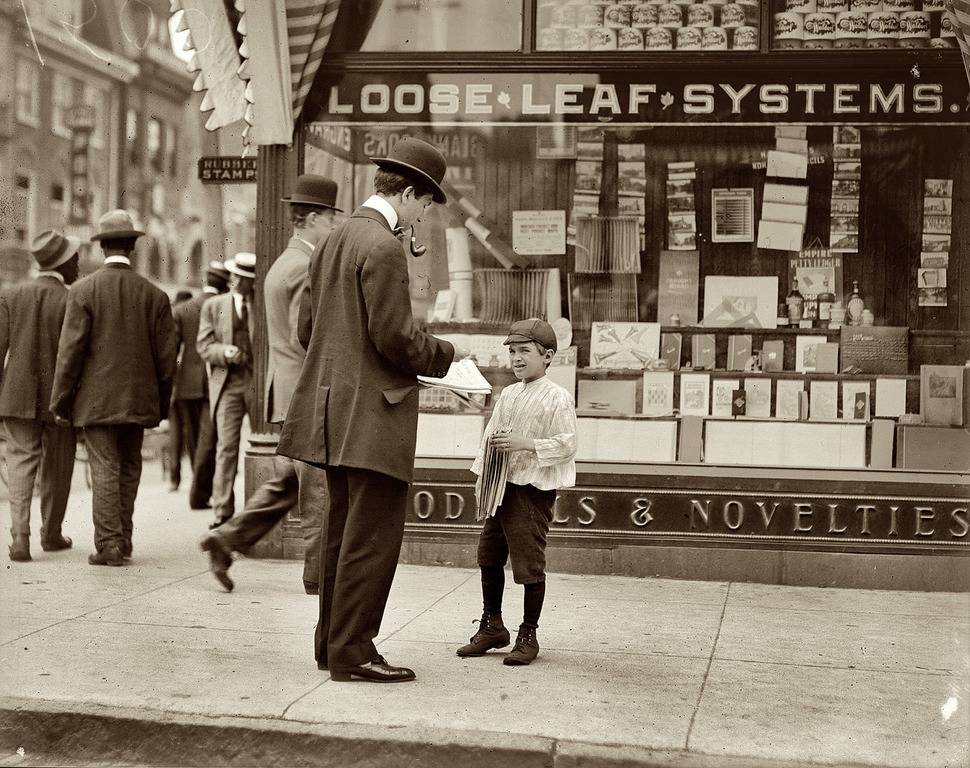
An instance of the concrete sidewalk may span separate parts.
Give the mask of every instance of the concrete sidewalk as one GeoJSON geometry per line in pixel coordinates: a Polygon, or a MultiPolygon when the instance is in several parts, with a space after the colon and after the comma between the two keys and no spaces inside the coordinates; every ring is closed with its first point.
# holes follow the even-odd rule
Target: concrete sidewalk
{"type": "MultiPolygon", "coordinates": [[[[90,499],[80,483],[64,530],[76,540],[74,551],[45,555],[33,537],[34,563],[8,563],[4,544],[0,577],[0,765],[62,764],[432,766],[723,766],[794,765],[967,766],[970,735],[970,598],[966,594],[858,591],[612,577],[551,575],[539,635],[542,654],[530,667],[503,667],[500,654],[463,661],[453,651],[471,635],[481,606],[476,571],[401,565],[378,643],[390,662],[414,667],[419,681],[402,685],[336,684],[315,668],[311,652],[317,600],[302,593],[301,563],[239,559],[232,569],[237,591],[224,594],[210,576],[196,543],[210,515],[188,510],[185,494],[168,494],[157,484],[142,488],[137,509],[133,562],[123,569],[87,566],[91,546],[90,499]]],[[[510,625],[519,623],[522,591],[509,580],[505,616],[510,625]]],[[[5,503],[0,526],[10,527],[5,503]]]]}

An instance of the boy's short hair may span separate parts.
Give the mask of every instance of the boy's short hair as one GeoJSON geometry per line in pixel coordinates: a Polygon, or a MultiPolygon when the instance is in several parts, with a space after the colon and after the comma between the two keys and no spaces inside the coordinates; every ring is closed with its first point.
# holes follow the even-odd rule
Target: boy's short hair
{"type": "Polygon", "coordinates": [[[409,186],[414,188],[416,198],[434,194],[434,190],[424,182],[410,178],[400,173],[382,168],[378,170],[375,176],[374,189],[376,193],[387,196],[393,196],[402,192],[409,186]]]}

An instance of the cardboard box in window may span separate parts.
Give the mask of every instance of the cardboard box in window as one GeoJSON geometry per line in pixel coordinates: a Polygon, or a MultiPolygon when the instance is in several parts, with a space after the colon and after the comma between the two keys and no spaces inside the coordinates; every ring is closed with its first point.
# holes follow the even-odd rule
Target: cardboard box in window
{"type": "Polygon", "coordinates": [[[843,371],[852,368],[858,369],[857,373],[907,375],[909,367],[908,346],[908,327],[876,326],[842,326],[840,339],[842,366],[843,371]]]}

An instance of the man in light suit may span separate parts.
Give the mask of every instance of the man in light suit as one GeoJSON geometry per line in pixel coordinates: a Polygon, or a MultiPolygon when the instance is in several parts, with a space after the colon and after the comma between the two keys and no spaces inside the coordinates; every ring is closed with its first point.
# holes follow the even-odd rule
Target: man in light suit
{"type": "MultiPolygon", "coordinates": [[[[267,422],[283,423],[306,354],[297,333],[301,301],[313,249],[328,236],[334,224],[337,184],[325,177],[308,174],[298,178],[292,195],[282,201],[289,204],[293,234],[287,246],[267,272],[262,289],[267,321],[269,354],[265,395],[267,422]]],[[[319,573],[319,545],[322,514],[327,504],[326,478],[323,470],[277,455],[274,464],[275,475],[254,492],[242,513],[202,538],[201,548],[209,554],[210,570],[224,588],[231,591],[234,585],[228,573],[234,551],[245,553],[299,504],[306,544],[303,575],[304,589],[309,594],[317,594],[319,573]]]]}
{"type": "Polygon", "coordinates": [[[226,266],[230,273],[230,293],[210,298],[202,306],[197,344],[197,349],[202,359],[210,365],[209,386],[209,401],[217,432],[215,469],[212,498],[214,520],[210,528],[218,527],[234,515],[234,485],[237,474],[241,432],[244,417],[250,414],[254,403],[252,294],[254,289],[256,255],[244,252],[227,261],[226,266]]]}
{"type": "Polygon", "coordinates": [[[119,566],[132,554],[133,511],[142,469],[141,451],[145,427],[155,427],[168,414],[177,353],[173,319],[167,295],[131,269],[130,256],[141,233],[124,210],[106,212],[92,241],[99,242],[106,259],[103,268],[77,282],[70,290],[59,344],[50,409],[56,417],[83,428],[92,477],[96,552],[89,556],[89,564],[119,566]]]}
{"type": "Polygon", "coordinates": [[[326,469],[330,501],[322,532],[318,622],[315,639],[317,668],[328,669],[334,681],[402,682],[415,679],[413,670],[389,665],[372,642],[378,634],[401,547],[409,485],[413,475],[418,409],[417,375],[444,376],[454,358],[467,354],[450,343],[420,331],[413,322],[405,251],[396,233],[413,226],[432,203],[446,201],[440,185],[448,163],[436,148],[420,140],[406,137],[393,146],[390,156],[373,160],[379,167],[374,184],[375,194],[334,230],[310,263],[311,331],[305,360],[280,438],[278,453],[326,469]]]}
{"type": "Polygon", "coordinates": [[[68,296],[68,287],[78,278],[78,252],[80,240],[47,230],[33,239],[31,250],[40,271],[34,280],[14,287],[0,297],[0,414],[5,430],[12,543],[8,552],[12,561],[29,561],[30,513],[37,469],[41,470],[41,519],[40,542],[44,552],[71,548],[72,540],[61,533],[69,494],[75,458],[76,440],[74,427],[57,424],[49,409],[58,344],[68,296]]]}
{"type": "Polygon", "coordinates": [[[174,308],[173,313],[180,351],[178,368],[173,393],[173,409],[180,414],[177,421],[181,424],[188,453],[192,460],[192,481],[189,497],[190,509],[205,509],[209,507],[215,463],[215,433],[210,414],[208,396],[208,376],[205,364],[197,351],[197,340],[202,306],[210,298],[228,291],[228,273],[221,261],[211,261],[206,269],[203,288],[200,294],[174,308]]]}

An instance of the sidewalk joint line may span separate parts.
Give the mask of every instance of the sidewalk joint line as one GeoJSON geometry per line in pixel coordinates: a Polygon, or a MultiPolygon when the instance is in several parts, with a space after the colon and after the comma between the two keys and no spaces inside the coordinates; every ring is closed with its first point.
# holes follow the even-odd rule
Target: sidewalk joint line
{"type": "Polygon", "coordinates": [[[720,634],[723,625],[723,621],[731,590],[732,582],[728,582],[717,630],[715,636],[707,664],[694,709],[692,713],[687,733],[684,744],[684,751],[690,751],[689,744],[692,732],[709,676],[720,634]]]}

